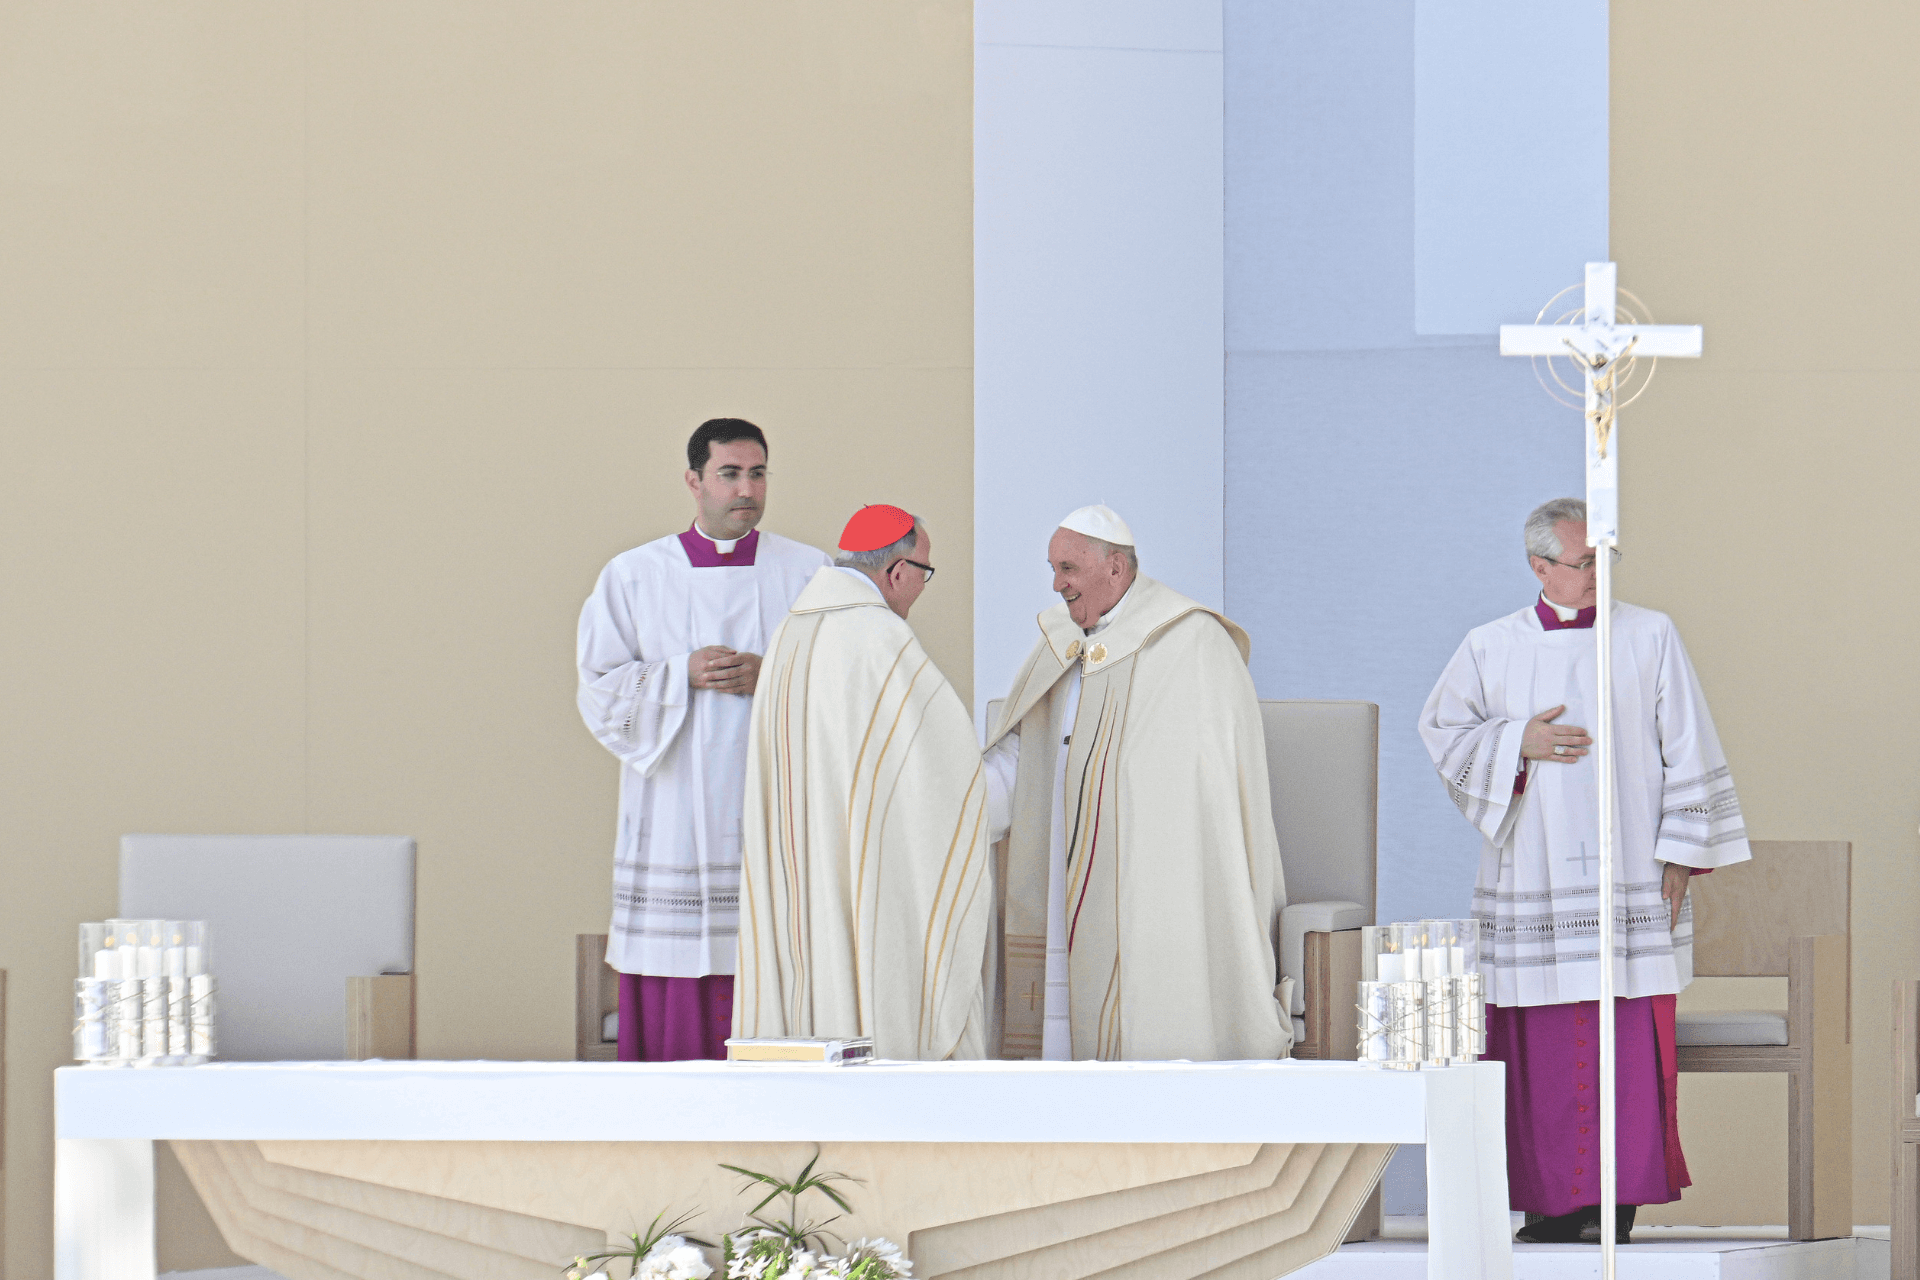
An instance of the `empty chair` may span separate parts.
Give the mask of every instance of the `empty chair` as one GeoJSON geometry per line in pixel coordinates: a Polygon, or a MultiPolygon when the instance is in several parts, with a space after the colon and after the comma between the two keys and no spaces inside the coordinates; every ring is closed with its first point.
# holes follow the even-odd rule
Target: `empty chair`
{"type": "Polygon", "coordinates": [[[1291,1013],[1296,1021],[1296,1059],[1351,1059],[1358,1056],[1354,988],[1360,977],[1360,928],[1375,923],[1379,706],[1362,701],[1262,700],[1261,706],[1274,819],[1285,877],[1287,904],[1282,913],[1279,962],[1282,975],[1294,979],[1291,1013]]]}
{"type": "Polygon", "coordinates": [[[1753,860],[1693,878],[1694,926],[1693,967],[1696,976],[1786,976],[1789,1007],[1784,1011],[1681,1013],[1677,1019],[1677,1067],[1682,1072],[1783,1072],[1789,1076],[1788,1177],[1788,1236],[1799,1241],[1852,1234],[1852,1065],[1849,1045],[1850,845],[1845,842],[1752,841],[1753,860]]]}
{"type": "Polygon", "coordinates": [[[217,1057],[229,1061],[413,1057],[414,840],[398,836],[292,835],[127,835],[121,840],[120,909],[121,917],[206,920],[210,929],[211,968],[217,983],[217,1057]]]}

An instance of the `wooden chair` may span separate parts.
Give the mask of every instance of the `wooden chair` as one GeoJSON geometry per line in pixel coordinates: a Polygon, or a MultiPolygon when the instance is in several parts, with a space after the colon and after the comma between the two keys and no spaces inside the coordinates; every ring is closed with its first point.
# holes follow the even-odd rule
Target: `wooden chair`
{"type": "Polygon", "coordinates": [[[607,935],[576,935],[575,969],[576,973],[576,1061],[616,1061],[617,1040],[607,1032],[610,1018],[618,1012],[618,974],[606,963],[607,935]]]}
{"type": "Polygon", "coordinates": [[[1693,879],[1695,975],[1787,977],[1787,1012],[1680,1014],[1676,1063],[1682,1072],[1784,1072],[1789,1076],[1788,1236],[1798,1241],[1852,1235],[1852,1070],[1850,1044],[1850,846],[1847,842],[1752,841],[1753,860],[1693,879]]]}
{"type": "Polygon", "coordinates": [[[1891,1228],[1891,1280],[1920,1280],[1920,981],[1900,980],[1894,983],[1893,1045],[1895,1055],[1891,1106],[1893,1161],[1891,1228]]]}
{"type": "MultiPolygon", "coordinates": [[[[1354,1060],[1358,1053],[1353,991],[1360,974],[1360,927],[1373,923],[1377,858],[1378,705],[1358,701],[1262,700],[1261,705],[1272,804],[1288,898],[1280,925],[1278,965],[1280,974],[1295,980],[1291,1014],[1295,1025],[1294,1058],[1354,1060]]],[[[1003,699],[988,703],[988,724],[997,722],[1003,699]]]]}
{"type": "Polygon", "coordinates": [[[1354,991],[1360,976],[1360,928],[1375,923],[1379,709],[1376,703],[1354,701],[1262,700],[1261,705],[1273,813],[1286,883],[1287,903],[1281,916],[1279,972],[1294,979],[1295,1059],[1353,1059],[1358,1049],[1354,991]]]}

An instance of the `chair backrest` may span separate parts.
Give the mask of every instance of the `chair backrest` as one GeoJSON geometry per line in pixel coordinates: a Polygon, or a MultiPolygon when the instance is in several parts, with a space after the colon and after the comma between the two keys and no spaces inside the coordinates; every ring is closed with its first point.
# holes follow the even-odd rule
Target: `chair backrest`
{"type": "Polygon", "coordinates": [[[216,982],[218,1058],[242,1061],[341,1059],[346,1055],[346,978],[413,970],[415,842],[409,837],[317,835],[126,835],[121,841],[120,916],[208,921],[211,970],[216,982]]]}
{"type": "Polygon", "coordinates": [[[1376,910],[1379,705],[1362,701],[1262,700],[1261,705],[1274,816],[1289,902],[1347,900],[1360,903],[1368,912],[1366,923],[1373,923],[1376,910]]]}
{"type": "MultiPolygon", "coordinates": [[[[1289,902],[1354,901],[1365,907],[1371,924],[1376,901],[1379,707],[1375,703],[1355,701],[1263,700],[1261,706],[1271,796],[1289,902]]],[[[1003,700],[988,703],[988,725],[997,723],[1003,700]]]]}
{"type": "Polygon", "coordinates": [[[1850,933],[1850,843],[1842,841],[1767,841],[1751,840],[1752,860],[1715,870],[1710,876],[1694,876],[1690,885],[1694,917],[1693,970],[1699,976],[1785,976],[1788,972],[1789,942],[1791,938],[1850,933]]]}

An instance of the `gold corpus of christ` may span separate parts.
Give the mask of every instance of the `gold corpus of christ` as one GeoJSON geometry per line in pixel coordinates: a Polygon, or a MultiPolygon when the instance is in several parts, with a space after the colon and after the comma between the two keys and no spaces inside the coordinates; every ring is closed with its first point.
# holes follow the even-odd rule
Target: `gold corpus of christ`
{"type": "MultiPolygon", "coordinates": [[[[1639,338],[1637,334],[1617,353],[1584,350],[1571,335],[1564,340],[1571,377],[1564,375],[1555,361],[1563,357],[1536,356],[1531,359],[1536,378],[1555,400],[1582,411],[1595,440],[1597,458],[1606,459],[1617,412],[1643,395],[1657,367],[1657,359],[1636,355],[1639,338]],[[1586,376],[1592,377],[1593,405],[1587,406],[1586,376]]],[[[1575,307],[1548,318],[1561,299],[1585,286],[1574,284],[1552,297],[1536,316],[1535,324],[1583,326],[1587,319],[1584,305],[1575,307]]],[[[1632,309],[1615,303],[1615,325],[1624,326],[1655,324],[1650,308],[1628,290],[1616,289],[1617,296],[1631,301],[1632,309]]]]}

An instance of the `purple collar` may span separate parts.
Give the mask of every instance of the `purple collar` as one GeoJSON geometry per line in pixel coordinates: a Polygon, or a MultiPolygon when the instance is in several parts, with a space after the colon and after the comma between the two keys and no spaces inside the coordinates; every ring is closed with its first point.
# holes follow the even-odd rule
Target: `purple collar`
{"type": "Polygon", "coordinates": [[[1579,610],[1572,620],[1562,621],[1556,611],[1543,598],[1536,601],[1534,608],[1544,629],[1550,631],[1565,629],[1589,629],[1594,626],[1598,607],[1589,607],[1579,610]]]}
{"type": "Polygon", "coordinates": [[[757,529],[751,530],[736,543],[732,553],[721,553],[715,543],[697,530],[697,525],[677,535],[692,568],[717,567],[741,567],[754,565],[759,536],[757,529]]]}

